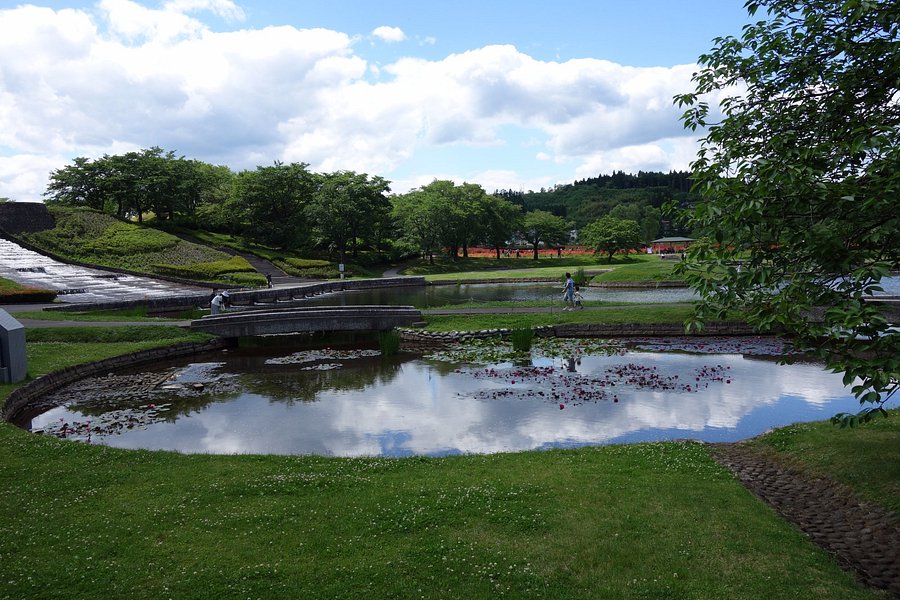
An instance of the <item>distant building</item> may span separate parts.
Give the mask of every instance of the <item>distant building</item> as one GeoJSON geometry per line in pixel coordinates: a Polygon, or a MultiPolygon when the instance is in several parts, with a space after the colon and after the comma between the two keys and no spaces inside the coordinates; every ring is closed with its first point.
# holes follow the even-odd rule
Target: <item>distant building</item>
{"type": "Polygon", "coordinates": [[[666,237],[651,241],[650,246],[654,254],[673,253],[679,253],[696,240],[692,238],[680,237],[666,237]]]}

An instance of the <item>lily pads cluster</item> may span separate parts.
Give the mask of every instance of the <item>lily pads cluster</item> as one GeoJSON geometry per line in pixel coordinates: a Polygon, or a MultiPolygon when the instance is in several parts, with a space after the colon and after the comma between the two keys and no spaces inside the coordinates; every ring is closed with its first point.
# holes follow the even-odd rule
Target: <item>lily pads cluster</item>
{"type": "Polygon", "coordinates": [[[769,336],[754,336],[750,337],[710,337],[696,338],[684,337],[662,338],[644,338],[631,340],[629,344],[634,349],[657,352],[671,351],[701,354],[737,354],[757,356],[779,356],[796,353],[795,349],[787,342],[780,338],[769,336]]]}
{"type": "Polygon", "coordinates": [[[615,403],[619,402],[619,389],[633,389],[692,393],[709,386],[710,382],[731,383],[728,373],[730,367],[720,365],[704,366],[685,376],[661,374],[656,367],[633,363],[627,363],[606,369],[602,375],[585,375],[572,373],[566,369],[555,366],[542,366],[520,367],[510,369],[493,367],[459,369],[455,372],[479,379],[492,381],[504,387],[483,389],[474,392],[474,397],[481,400],[490,400],[506,398],[518,400],[536,399],[559,404],[560,410],[569,405],[576,406],[591,402],[611,401],[615,403]]]}
{"type": "Polygon", "coordinates": [[[154,423],[165,421],[164,413],[169,409],[170,404],[152,404],[152,403],[133,408],[109,411],[91,419],[68,421],[62,418],[40,429],[36,429],[33,433],[51,435],[62,439],[69,439],[91,443],[92,436],[108,436],[117,434],[126,430],[143,429],[154,423]]]}
{"type": "MultiPolygon", "coordinates": [[[[324,349],[306,350],[293,353],[287,356],[270,358],[264,362],[268,365],[279,365],[300,364],[323,361],[343,361],[369,357],[380,356],[381,352],[378,350],[369,349],[341,350],[326,348],[324,349]]],[[[340,368],[340,364],[331,368],[340,368]]]]}
{"type": "Polygon", "coordinates": [[[582,339],[547,337],[549,338],[535,338],[531,352],[516,352],[509,341],[497,338],[476,339],[450,345],[440,350],[424,355],[425,359],[458,364],[473,364],[484,365],[519,361],[527,357],[543,357],[547,358],[570,357],[580,357],[586,355],[606,355],[625,354],[628,350],[616,341],[595,339],[582,339]]]}

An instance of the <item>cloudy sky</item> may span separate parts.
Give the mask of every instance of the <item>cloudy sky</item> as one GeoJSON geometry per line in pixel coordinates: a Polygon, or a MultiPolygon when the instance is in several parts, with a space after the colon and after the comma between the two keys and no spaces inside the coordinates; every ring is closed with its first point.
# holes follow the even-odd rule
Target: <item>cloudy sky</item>
{"type": "Polygon", "coordinates": [[[479,183],[489,192],[501,188],[533,190],[613,171],[686,169],[696,150],[696,135],[682,129],[671,97],[689,90],[697,56],[710,49],[714,36],[737,35],[747,19],[742,0],[555,0],[300,0],[293,2],[212,0],[116,0],[21,3],[0,0],[0,196],[20,201],[40,201],[49,173],[79,156],[93,157],[158,146],[181,155],[241,170],[280,161],[309,163],[314,171],[352,170],[386,177],[398,193],[440,178],[479,183]]]}

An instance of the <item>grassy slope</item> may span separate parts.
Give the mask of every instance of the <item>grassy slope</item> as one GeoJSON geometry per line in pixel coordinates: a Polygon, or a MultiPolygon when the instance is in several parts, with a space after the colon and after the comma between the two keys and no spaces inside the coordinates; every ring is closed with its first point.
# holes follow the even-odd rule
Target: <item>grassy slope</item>
{"type": "Polygon", "coordinates": [[[890,418],[881,418],[862,427],[839,429],[827,422],[801,423],[780,429],[753,441],[754,445],[767,450],[772,456],[789,465],[798,465],[815,474],[825,476],[850,486],[865,497],[882,505],[900,514],[900,409],[890,410],[890,418]]]}
{"type": "Polygon", "coordinates": [[[73,261],[151,274],[172,271],[171,267],[189,269],[178,276],[204,281],[235,282],[239,284],[260,284],[264,282],[264,275],[242,272],[252,268],[244,260],[228,269],[229,261],[235,262],[228,254],[214,249],[185,241],[159,230],[123,222],[109,215],[96,211],[54,207],[52,211],[56,222],[55,228],[22,236],[30,243],[73,261]]]}

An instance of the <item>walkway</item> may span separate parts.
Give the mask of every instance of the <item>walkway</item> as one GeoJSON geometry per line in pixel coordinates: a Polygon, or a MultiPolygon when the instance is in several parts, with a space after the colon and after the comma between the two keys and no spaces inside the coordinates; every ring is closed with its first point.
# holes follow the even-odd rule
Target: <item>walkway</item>
{"type": "Polygon", "coordinates": [[[848,488],[825,478],[815,478],[774,462],[764,452],[741,443],[712,445],[712,456],[723,466],[732,472],[744,487],[773,508],[775,512],[802,530],[815,543],[834,556],[841,566],[854,572],[863,583],[885,591],[895,598],[900,598],[900,519],[893,513],[877,505],[857,498],[848,488]]]}

